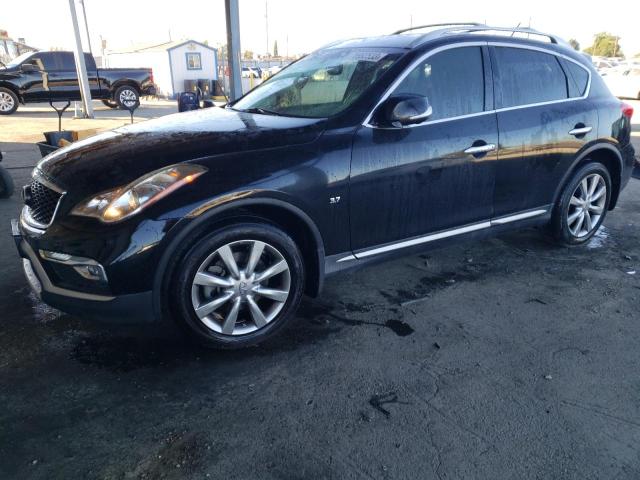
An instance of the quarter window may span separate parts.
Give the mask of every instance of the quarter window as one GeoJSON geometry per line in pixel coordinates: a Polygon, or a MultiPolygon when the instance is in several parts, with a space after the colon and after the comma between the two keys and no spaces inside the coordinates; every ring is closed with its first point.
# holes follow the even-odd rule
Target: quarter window
{"type": "Polygon", "coordinates": [[[497,86],[497,107],[502,108],[534,104],[544,102],[560,100],[568,98],[568,85],[567,78],[556,56],[551,54],[521,48],[495,47],[496,68],[497,72],[496,82],[497,86]]]}
{"type": "Polygon", "coordinates": [[[562,59],[562,63],[567,74],[569,91],[569,96],[573,98],[583,96],[585,93],[588,85],[589,75],[587,71],[572,61],[562,59]]]}
{"type": "Polygon", "coordinates": [[[442,51],[429,57],[422,62],[407,75],[393,93],[395,95],[410,94],[423,95],[427,97],[433,109],[433,113],[429,120],[433,120],[456,117],[484,111],[484,97],[485,91],[482,52],[480,47],[460,47],[442,51]]]}
{"type": "Polygon", "coordinates": [[[187,67],[188,70],[200,70],[202,69],[201,62],[201,57],[200,53],[186,53],[186,57],[187,67]]]}

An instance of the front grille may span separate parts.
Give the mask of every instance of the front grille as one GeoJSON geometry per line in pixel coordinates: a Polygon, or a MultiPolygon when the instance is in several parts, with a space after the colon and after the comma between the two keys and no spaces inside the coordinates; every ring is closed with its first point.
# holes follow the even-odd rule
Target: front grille
{"type": "Polygon", "coordinates": [[[46,226],[50,224],[53,219],[57,206],[62,194],[54,190],[35,180],[26,188],[25,201],[31,218],[40,224],[46,226]]]}

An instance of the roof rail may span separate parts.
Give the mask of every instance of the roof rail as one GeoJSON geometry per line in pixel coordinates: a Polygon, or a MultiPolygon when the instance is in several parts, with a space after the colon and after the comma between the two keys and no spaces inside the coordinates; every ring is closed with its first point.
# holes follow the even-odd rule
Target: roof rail
{"type": "Polygon", "coordinates": [[[445,27],[452,26],[456,27],[469,26],[483,26],[483,24],[475,22],[458,22],[456,23],[443,23],[422,25],[408,28],[399,30],[392,33],[391,35],[395,35],[405,33],[410,31],[422,29],[426,28],[445,27]]]}
{"type": "Polygon", "coordinates": [[[461,26],[441,30],[441,34],[468,33],[486,33],[495,32],[510,33],[512,37],[516,33],[546,37],[550,40],[551,43],[563,45],[568,43],[561,38],[555,35],[544,33],[534,29],[526,27],[517,27],[513,28],[509,27],[495,27],[484,25],[474,25],[469,27],[461,26]]]}

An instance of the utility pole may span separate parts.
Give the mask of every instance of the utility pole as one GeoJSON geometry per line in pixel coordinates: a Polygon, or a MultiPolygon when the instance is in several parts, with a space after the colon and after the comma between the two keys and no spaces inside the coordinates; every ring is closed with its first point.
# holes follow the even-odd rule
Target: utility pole
{"type": "Polygon", "coordinates": [[[240,61],[241,48],[240,45],[239,11],[238,0],[225,0],[226,27],[227,33],[227,52],[230,81],[230,100],[234,100],[242,96],[242,83],[240,61]]]}
{"type": "Polygon", "coordinates": [[[75,39],[75,58],[77,74],[79,82],[85,118],[93,118],[92,98],[90,92],[88,79],[84,55],[79,28],[75,4],[75,0],[69,0],[69,4],[75,39]]]}
{"type": "Polygon", "coordinates": [[[266,49],[267,56],[270,56],[269,43],[269,37],[268,16],[268,2],[269,1],[265,0],[265,21],[266,35],[266,39],[267,51],[266,49]]]}
{"type": "Polygon", "coordinates": [[[79,0],[79,2],[82,7],[84,22],[86,30],[87,40],[90,54],[93,55],[92,50],[88,24],[87,19],[86,10],[84,2],[84,0],[79,0]]]}

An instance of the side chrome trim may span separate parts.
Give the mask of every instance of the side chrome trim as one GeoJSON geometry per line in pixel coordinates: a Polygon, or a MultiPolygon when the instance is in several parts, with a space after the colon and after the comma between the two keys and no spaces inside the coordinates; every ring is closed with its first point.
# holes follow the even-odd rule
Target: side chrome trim
{"type": "Polygon", "coordinates": [[[549,211],[546,209],[540,209],[538,210],[530,211],[504,217],[497,218],[490,221],[491,225],[501,225],[525,219],[543,215],[549,211]]]}
{"type": "Polygon", "coordinates": [[[547,213],[548,209],[541,208],[495,219],[488,220],[473,224],[442,231],[431,234],[402,241],[351,254],[341,258],[335,262],[338,263],[355,260],[391,251],[421,244],[485,229],[500,225],[518,221],[543,215],[547,213]]]}
{"type": "MultiPolygon", "coordinates": [[[[24,240],[21,243],[21,247],[29,258],[29,263],[31,267],[35,272],[37,279],[40,281],[43,291],[62,296],[85,300],[96,301],[111,301],[116,297],[85,293],[59,287],[53,284],[47,275],[39,260],[31,246],[24,240]]],[[[28,275],[27,269],[24,274],[28,275]]]]}
{"type": "Polygon", "coordinates": [[[336,263],[339,263],[347,261],[356,260],[357,258],[352,254],[347,256],[346,256],[337,260],[336,263]]]}
{"type": "Polygon", "coordinates": [[[374,255],[421,244],[462,234],[484,229],[491,227],[491,221],[485,221],[483,222],[474,224],[450,230],[447,230],[432,234],[376,248],[362,252],[357,252],[353,254],[358,259],[374,255]]]}
{"type": "Polygon", "coordinates": [[[548,105],[584,100],[589,97],[592,81],[592,75],[591,71],[579,62],[568,56],[550,49],[531,45],[503,42],[460,42],[440,47],[429,51],[410,64],[385,92],[379,101],[374,107],[361,125],[367,128],[383,130],[406,128],[413,128],[421,126],[452,121],[484,115],[548,105]],[[470,46],[486,46],[516,48],[538,51],[560,57],[577,65],[587,72],[588,76],[588,80],[585,92],[583,96],[509,107],[496,108],[470,114],[428,121],[416,124],[412,124],[401,127],[381,127],[371,124],[371,120],[376,110],[385,100],[391,96],[393,92],[412,70],[429,57],[444,50],[470,46]]]}

